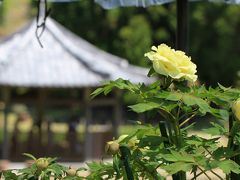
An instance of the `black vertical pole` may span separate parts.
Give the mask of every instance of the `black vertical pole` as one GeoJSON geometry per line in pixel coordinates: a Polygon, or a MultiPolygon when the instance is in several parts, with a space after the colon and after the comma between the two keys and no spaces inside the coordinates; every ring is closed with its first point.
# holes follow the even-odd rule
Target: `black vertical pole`
{"type": "Polygon", "coordinates": [[[189,5],[188,0],[176,0],[177,4],[177,24],[176,41],[176,49],[181,50],[187,52],[188,52],[188,36],[189,32],[188,23],[188,17],[189,5]]]}
{"type": "MultiPolygon", "coordinates": [[[[188,36],[189,32],[188,23],[188,17],[189,5],[188,0],[176,0],[177,4],[177,23],[176,42],[176,49],[181,50],[185,52],[188,52],[188,36]]],[[[186,173],[184,172],[179,172],[177,173],[172,175],[173,180],[186,180],[186,173]]]]}

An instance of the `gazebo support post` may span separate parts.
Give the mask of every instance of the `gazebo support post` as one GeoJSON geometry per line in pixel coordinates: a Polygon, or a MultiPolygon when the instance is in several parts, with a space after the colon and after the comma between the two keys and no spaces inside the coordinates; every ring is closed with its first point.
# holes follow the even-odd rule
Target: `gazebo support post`
{"type": "Polygon", "coordinates": [[[119,132],[119,125],[121,124],[122,118],[122,110],[121,95],[122,95],[120,91],[118,90],[116,90],[115,93],[115,97],[114,112],[113,128],[113,133],[114,137],[117,137],[119,133],[118,130],[119,132]]]}
{"type": "Polygon", "coordinates": [[[188,52],[189,49],[188,44],[189,28],[188,17],[189,5],[188,0],[177,0],[177,24],[176,41],[176,49],[181,50],[187,52],[188,52]]]}
{"type": "Polygon", "coordinates": [[[8,87],[3,87],[2,89],[2,93],[3,99],[5,106],[3,112],[4,119],[3,130],[3,136],[2,153],[2,159],[8,159],[9,155],[9,142],[8,125],[8,116],[10,100],[11,93],[11,89],[8,87]]]}
{"type": "Polygon", "coordinates": [[[87,159],[91,158],[92,154],[92,139],[90,134],[89,133],[89,125],[91,124],[92,118],[92,113],[90,103],[90,96],[91,90],[89,88],[85,88],[84,91],[84,96],[85,112],[85,121],[86,119],[85,126],[85,134],[84,151],[84,158],[87,159]]]}
{"type": "Polygon", "coordinates": [[[44,117],[44,107],[46,99],[46,89],[39,89],[38,91],[37,108],[36,124],[38,128],[38,146],[41,147],[42,143],[42,124],[44,117]]]}

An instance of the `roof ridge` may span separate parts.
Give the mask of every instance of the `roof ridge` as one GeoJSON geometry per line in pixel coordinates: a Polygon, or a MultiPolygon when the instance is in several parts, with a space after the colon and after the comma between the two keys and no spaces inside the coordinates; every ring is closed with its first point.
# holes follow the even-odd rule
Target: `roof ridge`
{"type": "MultiPolygon", "coordinates": [[[[78,60],[86,67],[91,71],[96,74],[98,74],[104,78],[109,78],[109,73],[107,73],[101,72],[91,67],[88,62],[85,61],[76,54],[72,49],[67,47],[59,37],[53,32],[52,32],[51,28],[48,28],[49,22],[53,24],[53,25],[57,27],[57,26],[60,26],[56,24],[52,18],[47,19],[49,20],[47,24],[46,23],[46,28],[59,43],[62,47],[74,57],[78,60]],[[51,21],[53,22],[50,22],[51,21]]],[[[74,44],[72,43],[71,42],[71,41],[69,41],[69,43],[74,44]]],[[[68,42],[67,37],[65,40],[67,40],[68,42]]],[[[60,31],[63,35],[64,35],[64,34],[60,31]]],[[[57,29],[59,28],[55,28],[57,29]]]]}
{"type": "Polygon", "coordinates": [[[72,32],[61,24],[55,20],[51,18],[50,19],[57,27],[58,25],[58,27],[63,34],[66,33],[72,38],[74,38],[78,41],[85,44],[86,45],[94,51],[101,52],[103,56],[108,56],[112,57],[111,61],[105,59],[105,61],[115,64],[119,66],[119,65],[121,66],[123,64],[129,64],[129,62],[125,59],[117,56],[113,54],[107,52],[92,44],[86,40],[80,37],[74,33],[72,32]]]}

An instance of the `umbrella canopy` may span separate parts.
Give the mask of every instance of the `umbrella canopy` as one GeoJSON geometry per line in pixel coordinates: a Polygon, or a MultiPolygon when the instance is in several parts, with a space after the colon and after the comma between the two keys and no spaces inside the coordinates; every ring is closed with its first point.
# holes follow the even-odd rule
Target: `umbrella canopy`
{"type": "MultiPolygon", "coordinates": [[[[155,5],[160,5],[170,3],[175,1],[177,0],[95,0],[96,3],[100,4],[103,8],[108,9],[120,7],[128,6],[145,7],[155,5]]],[[[209,0],[207,1],[214,2],[218,2],[232,4],[240,4],[240,0],[209,0]]],[[[50,2],[70,2],[79,1],[81,0],[47,0],[50,2]]],[[[191,1],[202,1],[200,0],[188,0],[191,1]]]]}
{"type": "Polygon", "coordinates": [[[128,79],[136,83],[141,82],[149,83],[151,81],[146,76],[148,71],[147,69],[130,65],[127,60],[113,55],[101,50],[83,39],[77,36],[49,17],[46,22],[46,28],[41,40],[45,48],[40,47],[35,37],[36,22],[34,21],[21,30],[11,35],[11,36],[0,42],[0,85],[6,86],[23,87],[60,87],[64,88],[77,87],[91,87],[100,85],[101,81],[108,80],[114,80],[120,77],[124,79],[128,79]]]}
{"type": "MultiPolygon", "coordinates": [[[[119,7],[130,6],[145,7],[153,5],[160,5],[170,3],[176,1],[174,0],[95,0],[96,3],[100,4],[103,8],[108,9],[119,7]]],[[[209,1],[216,2],[220,2],[236,4],[240,4],[240,0],[207,0],[209,1]]],[[[191,1],[201,1],[199,0],[188,0],[191,1]]]]}

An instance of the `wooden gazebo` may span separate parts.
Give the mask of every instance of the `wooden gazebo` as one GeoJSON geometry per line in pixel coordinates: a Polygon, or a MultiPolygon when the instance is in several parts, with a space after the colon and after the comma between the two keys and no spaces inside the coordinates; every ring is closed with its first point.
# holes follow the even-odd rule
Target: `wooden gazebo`
{"type": "MultiPolygon", "coordinates": [[[[0,90],[2,90],[2,99],[5,105],[4,114],[4,140],[2,146],[2,158],[8,158],[8,135],[7,128],[8,124],[7,115],[9,111],[9,104],[17,102],[28,103],[36,107],[37,113],[36,122],[40,125],[43,120],[44,112],[44,108],[46,104],[53,104],[66,103],[70,104],[79,103],[84,108],[86,121],[86,137],[88,140],[88,127],[92,118],[91,108],[97,105],[101,106],[110,105],[114,107],[114,117],[113,125],[115,134],[121,119],[121,107],[118,102],[119,97],[119,93],[115,93],[111,98],[98,99],[90,101],[89,95],[92,88],[98,87],[103,80],[114,80],[118,78],[128,79],[136,83],[141,82],[149,83],[147,76],[147,70],[143,68],[130,65],[127,60],[118,57],[103,51],[86,41],[77,36],[49,17],[46,22],[46,28],[41,39],[44,48],[40,48],[35,36],[36,24],[34,20],[19,31],[0,41],[0,90]],[[47,92],[52,89],[80,89],[83,94],[83,99],[70,99],[61,101],[61,99],[49,97],[47,92]],[[25,98],[21,97],[11,98],[11,91],[20,87],[32,89],[37,92],[37,96],[33,98],[25,98]]],[[[89,156],[87,152],[90,152],[91,146],[86,144],[86,152],[85,156],[89,156]]]]}

